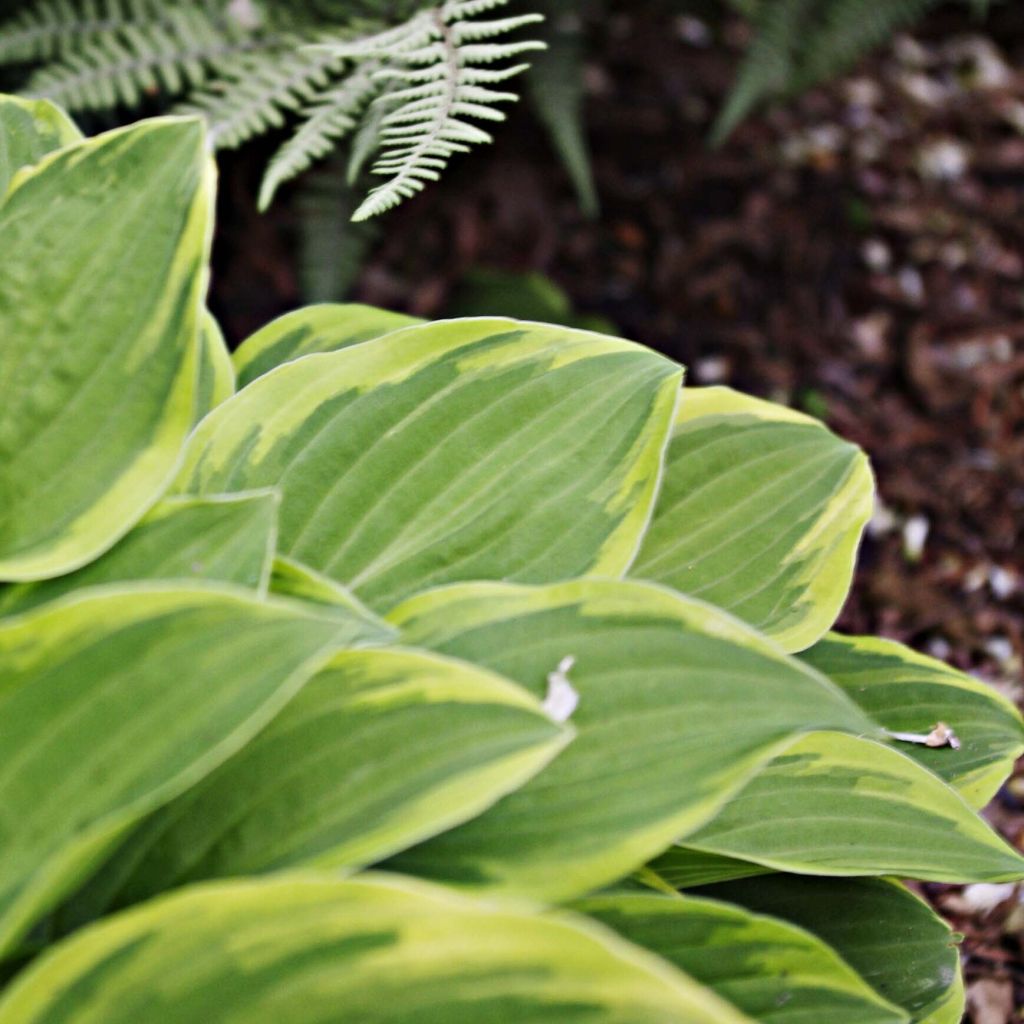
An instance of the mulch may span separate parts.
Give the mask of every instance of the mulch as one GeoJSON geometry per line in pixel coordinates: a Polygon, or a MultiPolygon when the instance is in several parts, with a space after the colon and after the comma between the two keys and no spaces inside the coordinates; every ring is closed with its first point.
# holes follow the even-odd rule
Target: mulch
{"type": "MultiPolygon", "coordinates": [[[[563,173],[529,111],[516,111],[493,149],[455,166],[444,183],[389,216],[353,291],[356,299],[427,316],[438,316],[465,272],[477,265],[548,274],[580,310],[608,317],[623,333],[685,362],[692,384],[724,383],[811,411],[869,452],[877,475],[880,503],[839,628],[892,636],[974,673],[1021,702],[1024,629],[1024,13],[1009,5],[984,26],[955,11],[938,16],[843,78],[752,118],[718,149],[705,142],[744,43],[742,25],[696,23],[649,6],[613,16],[592,33],[586,118],[603,210],[597,221],[582,217],[563,173]]],[[[262,218],[251,207],[260,159],[246,153],[226,163],[224,201],[230,208],[215,265],[215,308],[235,339],[302,299],[293,257],[294,211],[286,201],[262,218]]],[[[955,887],[927,886],[927,893],[962,932],[975,1024],[1007,1024],[1024,1002],[1024,909],[1014,894],[985,910],[955,887]]],[[[995,800],[989,817],[1008,839],[1024,850],[1024,770],[995,800]]]]}

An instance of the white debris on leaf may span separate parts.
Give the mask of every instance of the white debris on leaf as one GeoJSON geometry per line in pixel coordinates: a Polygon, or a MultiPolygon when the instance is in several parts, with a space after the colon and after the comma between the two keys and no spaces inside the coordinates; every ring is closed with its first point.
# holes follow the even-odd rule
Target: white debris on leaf
{"type": "Polygon", "coordinates": [[[888,736],[892,739],[933,748],[948,747],[955,750],[960,750],[961,742],[952,728],[945,723],[939,721],[929,733],[921,733],[886,731],[888,736]]]}
{"type": "Polygon", "coordinates": [[[553,721],[564,723],[569,719],[579,704],[579,694],[572,685],[567,676],[575,664],[575,658],[569,654],[560,661],[555,671],[548,674],[547,679],[548,688],[546,697],[542,704],[543,709],[553,721]]]}

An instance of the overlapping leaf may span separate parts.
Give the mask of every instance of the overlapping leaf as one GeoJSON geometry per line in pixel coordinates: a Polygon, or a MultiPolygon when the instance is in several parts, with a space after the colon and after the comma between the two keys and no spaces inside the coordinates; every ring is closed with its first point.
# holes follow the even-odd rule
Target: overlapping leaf
{"type": "Polygon", "coordinates": [[[279,551],[343,583],[375,609],[384,609],[429,586],[475,578],[541,582],[586,574],[623,574],[633,556],[650,513],[681,373],[673,363],[636,345],[589,333],[501,319],[482,319],[417,326],[333,353],[305,356],[252,383],[206,418],[192,437],[176,487],[180,492],[209,493],[277,485],[283,494],[279,551]]]}
{"type": "Polygon", "coordinates": [[[232,356],[240,388],[276,367],[305,355],[330,352],[382,336],[393,331],[421,323],[417,318],[359,304],[319,304],[301,308],[276,319],[248,338],[232,356]]]}
{"type": "Polygon", "coordinates": [[[158,504],[139,524],[102,557],[75,572],[49,580],[11,585],[0,590],[0,616],[22,612],[89,586],[147,580],[211,580],[227,582],[265,592],[273,558],[278,497],[275,491],[202,498],[172,498],[158,504]]]}
{"type": "Polygon", "coordinates": [[[0,623],[0,712],[5,723],[0,748],[0,953],[8,952],[30,924],[83,877],[134,822],[194,782],[243,745],[293,695],[319,665],[316,659],[343,637],[336,618],[311,615],[298,606],[269,604],[221,588],[146,588],[139,586],[93,591],[0,623]]]}
{"type": "Polygon", "coordinates": [[[149,819],[130,837],[120,853],[69,910],[74,917],[89,917],[190,881],[265,872],[303,865],[336,871],[370,864],[473,817],[536,774],[571,740],[572,730],[557,725],[524,690],[487,671],[450,659],[413,650],[340,651],[254,741],[197,785],[149,819]]]}
{"type": "Polygon", "coordinates": [[[213,316],[208,311],[204,311],[200,325],[199,377],[194,422],[198,422],[210,411],[231,396],[236,391],[235,372],[231,356],[219,325],[213,316]]]}
{"type": "Polygon", "coordinates": [[[0,579],[27,580],[63,574],[96,557],[123,535],[159,496],[175,466],[194,413],[198,325],[210,231],[212,176],[200,122],[195,120],[169,119],[146,122],[57,151],[20,176],[0,209],[0,250],[5,256],[0,285],[0,336],[4,344],[0,379],[0,579]]]}
{"type": "Polygon", "coordinates": [[[659,1024],[750,1024],[749,1019],[657,958],[584,921],[474,904],[445,891],[397,878],[366,876],[346,882],[304,878],[240,882],[198,887],[146,905],[76,934],[30,967],[0,1001],[1,1024],[136,1024],[143,1019],[178,1024],[212,1021],[278,1024],[288,1021],[351,1020],[366,1024],[478,1021],[497,1024],[659,1024]]]}
{"type": "Polygon", "coordinates": [[[895,875],[940,881],[1013,881],[1024,875],[1024,859],[997,836],[952,789],[905,754],[872,740],[835,733],[817,733],[802,737],[747,784],[712,821],[685,839],[685,845],[783,870],[836,875],[895,875]]]}
{"type": "Polygon", "coordinates": [[[655,952],[762,1024],[809,1024],[816,1021],[831,1024],[905,1024],[910,1018],[905,1011],[882,998],[830,947],[807,932],[788,923],[715,900],[641,893],[612,893],[592,896],[576,902],[572,907],[604,923],[635,944],[655,952]]]}
{"type": "Polygon", "coordinates": [[[860,450],[829,432],[820,422],[786,408],[719,387],[685,389],[667,456],[665,478],[652,523],[630,574],[662,583],[731,611],[795,652],[811,645],[832,625],[849,590],[858,540],[872,510],[873,484],[866,458],[860,450]]]}
{"type": "Polygon", "coordinates": [[[965,1006],[957,942],[949,927],[922,901],[895,882],[881,879],[815,878],[773,874],[765,877],[712,886],[702,893],[795,923],[829,944],[878,992],[906,1010],[915,1024],[960,1024],[965,1006]]]}
{"type": "Polygon", "coordinates": [[[30,100],[19,97],[0,94],[0,202],[5,195],[16,173],[23,168],[34,165],[51,152],[80,140],[82,136],[68,116],[59,108],[44,100],[30,100]]]}
{"type": "Polygon", "coordinates": [[[347,588],[297,561],[283,556],[277,556],[273,562],[270,581],[270,592],[278,596],[311,603],[324,612],[335,610],[344,619],[354,618],[361,619],[371,625],[382,637],[390,631],[392,638],[397,637],[397,631],[362,604],[347,588]]]}
{"type": "Polygon", "coordinates": [[[804,659],[839,685],[877,722],[893,732],[927,734],[939,721],[952,727],[959,742],[959,749],[908,745],[899,748],[950,784],[974,807],[982,807],[990,800],[1024,749],[1024,724],[1016,708],[992,688],[936,660],[917,653],[893,641],[869,637],[847,637],[831,633],[803,655],[804,659]]]}
{"type": "Polygon", "coordinates": [[[392,618],[408,641],[491,668],[544,696],[546,676],[568,656],[578,659],[568,676],[580,699],[574,716],[577,738],[542,774],[480,817],[399,857],[400,869],[441,879],[556,899],[570,897],[618,879],[706,820],[788,737],[826,721],[858,732],[872,728],[860,711],[826,681],[723,612],[660,588],[636,582],[581,581],[541,588],[480,584],[441,588],[398,607],[392,618]]]}

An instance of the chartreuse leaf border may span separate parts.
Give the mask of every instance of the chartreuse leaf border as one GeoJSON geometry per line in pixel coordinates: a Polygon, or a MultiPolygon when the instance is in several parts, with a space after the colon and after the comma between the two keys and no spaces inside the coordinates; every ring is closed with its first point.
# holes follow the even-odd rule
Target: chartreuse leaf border
{"type": "Polygon", "coordinates": [[[68,115],[62,110],[46,100],[33,100],[0,93],[0,202],[4,198],[14,178],[22,169],[36,164],[47,154],[82,140],[82,135],[68,115]]]}
{"type": "Polygon", "coordinates": [[[911,1019],[905,1011],[881,997],[827,944],[792,924],[711,899],[636,892],[612,892],[593,895],[574,902],[572,908],[607,925],[628,940],[663,957],[756,1020],[776,1024],[806,1024],[809,1020],[835,1024],[905,1024],[911,1019]]]}
{"type": "Polygon", "coordinates": [[[379,337],[396,330],[423,323],[419,318],[360,304],[335,304],[325,303],[303,307],[275,319],[245,340],[231,356],[237,374],[239,387],[243,387],[275,367],[309,354],[332,352],[379,337]]]}
{"type": "Polygon", "coordinates": [[[77,902],[93,916],[112,907],[137,902],[167,888],[211,878],[251,875],[303,866],[332,872],[355,871],[472,818],[537,774],[574,738],[573,728],[555,723],[523,689],[483,669],[430,653],[393,647],[341,651],[332,658],[259,736],[182,796],[146,819],[77,902]]]}
{"type": "Polygon", "coordinates": [[[544,772],[476,819],[398,857],[398,869],[462,885],[556,901],[571,898],[618,879],[705,821],[768,759],[801,732],[824,726],[871,732],[872,724],[837,688],[719,609],[646,583],[585,580],[542,587],[476,583],[442,588],[411,599],[388,616],[407,642],[486,666],[543,697],[546,677],[566,656],[575,658],[570,684],[579,692],[579,705],[572,718],[577,738],[544,772]],[[722,707],[743,708],[743,715],[722,715],[722,707]]]}
{"type": "Polygon", "coordinates": [[[231,356],[219,324],[209,311],[204,310],[200,324],[200,344],[199,375],[194,422],[198,422],[214,408],[232,396],[236,390],[236,376],[231,356]]]}
{"type": "Polygon", "coordinates": [[[895,875],[935,881],[1014,881],[1024,876],[1024,858],[994,833],[956,791],[904,753],[867,738],[816,731],[795,741],[727,802],[715,818],[685,838],[685,846],[782,870],[828,875],[895,875]]]}
{"type": "Polygon", "coordinates": [[[51,579],[0,587],[0,616],[21,613],[83,589],[108,584],[166,580],[230,582],[266,595],[274,556],[279,495],[273,490],[206,497],[176,497],[160,502],[129,533],[99,559],[70,574],[51,579]]]}
{"type": "Polygon", "coordinates": [[[307,877],[239,881],[194,887],[162,898],[81,931],[30,966],[0,1000],[1,1024],[134,1024],[143,1019],[175,1024],[213,1019],[261,1024],[343,1017],[369,1024],[486,1020],[490,1024],[546,1024],[550,1021],[613,1024],[751,1024],[748,1018],[659,959],[584,919],[469,901],[452,892],[394,876],[366,875],[346,881],[307,877]]]}
{"type": "Polygon", "coordinates": [[[763,877],[710,886],[696,891],[706,896],[725,901],[793,923],[827,943],[877,991],[909,1013],[913,1024],[961,1024],[965,999],[958,946],[960,937],[921,899],[893,880],[874,878],[821,878],[771,873],[763,877]]]}
{"type": "Polygon", "coordinates": [[[346,639],[335,617],[314,614],[297,604],[271,604],[243,591],[209,584],[184,588],[168,585],[100,587],[0,622],[0,709],[5,725],[0,750],[0,955],[9,954],[28,928],[93,869],[137,820],[191,785],[246,742],[300,689],[333,647],[346,639]]]}
{"type": "Polygon", "coordinates": [[[859,448],[835,436],[818,421],[793,410],[722,387],[686,388],[679,406],[667,454],[665,476],[651,524],[632,569],[633,576],[659,582],[722,607],[755,626],[791,652],[809,647],[832,626],[849,591],[858,542],[873,508],[874,484],[866,456],[859,448]]]}
{"type": "Polygon", "coordinates": [[[931,748],[921,745],[904,744],[900,749],[951,785],[977,810],[989,802],[1024,750],[1024,723],[1017,708],[993,688],[937,660],[917,653],[894,641],[871,637],[849,637],[830,633],[801,657],[844,689],[876,722],[893,732],[927,734],[936,723],[943,722],[953,728],[960,747],[931,748]]]}
{"type": "Polygon", "coordinates": [[[63,574],[93,560],[124,534],[160,496],[174,470],[193,417],[197,370],[198,327],[212,225],[213,171],[199,120],[168,118],[145,122],[58,150],[19,175],[0,208],[0,249],[4,254],[0,331],[6,357],[0,390],[0,579],[21,581],[63,574]]]}
{"type": "Polygon", "coordinates": [[[629,568],[650,515],[682,372],[675,364],[634,344],[586,332],[496,318],[443,322],[413,327],[331,353],[306,356],[270,371],[213,411],[192,435],[175,487],[177,493],[210,493],[275,486],[282,492],[279,552],[343,583],[374,610],[381,611],[430,586],[476,578],[542,582],[588,574],[618,576],[629,568]]]}

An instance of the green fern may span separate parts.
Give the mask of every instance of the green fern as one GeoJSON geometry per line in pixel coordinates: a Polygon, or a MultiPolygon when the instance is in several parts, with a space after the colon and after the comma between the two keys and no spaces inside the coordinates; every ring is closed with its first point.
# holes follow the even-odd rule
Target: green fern
{"type": "MultiPolygon", "coordinates": [[[[791,95],[848,69],[861,57],[944,2],[938,0],[770,0],[731,0],[732,5],[750,18],[755,35],[731,93],[718,118],[712,135],[717,142],[723,139],[758,105],[770,99],[791,95]]],[[[958,0],[971,6],[978,16],[986,14],[991,4],[990,0],[958,0]]]]}
{"type": "Polygon", "coordinates": [[[499,121],[505,119],[497,104],[516,100],[516,94],[492,88],[528,68],[526,64],[497,68],[490,66],[544,46],[537,41],[497,42],[492,41],[541,20],[539,15],[529,14],[489,20],[472,20],[475,16],[503,5],[509,0],[449,0],[441,6],[421,12],[403,26],[356,43],[330,46],[330,51],[353,60],[375,60],[383,63],[373,76],[376,81],[400,86],[383,94],[377,101],[389,108],[379,122],[378,139],[383,152],[371,171],[389,180],[373,189],[352,218],[358,222],[379,214],[421,190],[428,181],[436,181],[452,155],[466,151],[473,145],[491,141],[491,135],[466,118],[499,121]]]}
{"type": "Polygon", "coordinates": [[[353,135],[353,174],[379,150],[374,172],[389,177],[355,213],[361,218],[386,210],[436,178],[449,157],[491,137],[468,119],[501,120],[498,105],[517,97],[491,87],[526,68],[497,65],[543,44],[505,38],[540,18],[533,14],[488,19],[480,17],[510,0],[289,0],[19,0],[0,23],[0,69],[34,64],[22,91],[57,102],[74,112],[106,111],[160,102],[207,117],[215,145],[226,149],[297,120],[298,126],[270,162],[260,196],[264,207],[282,185],[353,135]]]}

